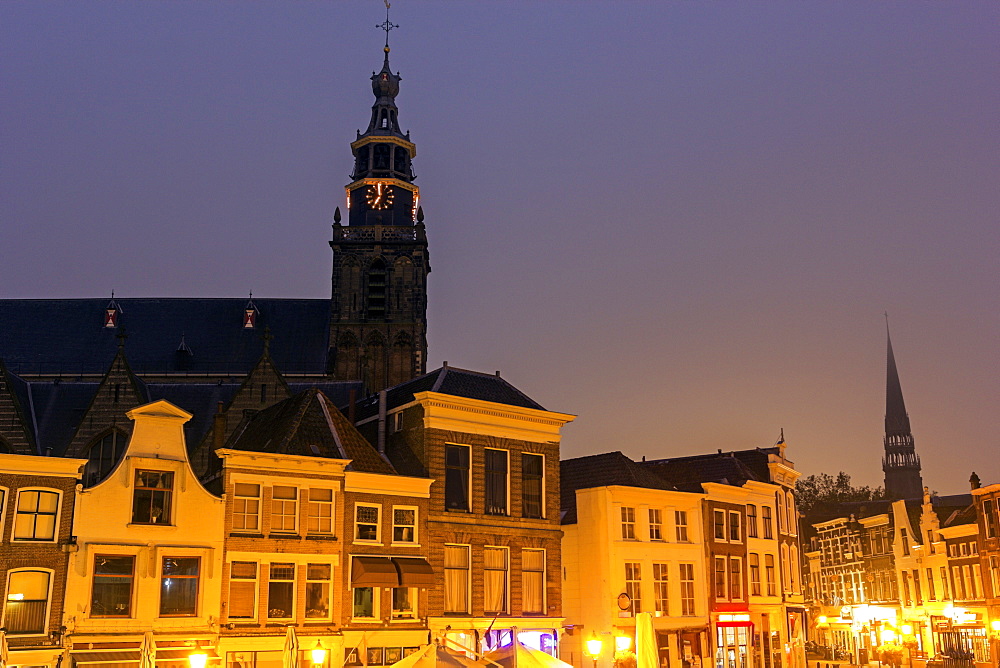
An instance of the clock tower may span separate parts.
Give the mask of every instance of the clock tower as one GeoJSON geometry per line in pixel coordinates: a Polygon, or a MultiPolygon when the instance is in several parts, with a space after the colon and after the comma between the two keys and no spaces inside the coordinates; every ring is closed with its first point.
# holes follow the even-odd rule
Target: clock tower
{"type": "MultiPolygon", "coordinates": [[[[411,164],[417,148],[400,129],[395,101],[401,77],[390,70],[387,38],[382,70],[371,75],[374,102],[369,127],[350,144],[355,162],[350,183],[346,186],[347,224],[343,226],[339,206],[335,214],[332,239],[333,263],[329,363],[329,373],[339,380],[362,380],[367,392],[372,393],[403,382],[424,373],[426,352],[426,279],[430,269],[423,217],[411,164]]],[[[387,21],[383,27],[387,32],[394,26],[387,21]]]]}

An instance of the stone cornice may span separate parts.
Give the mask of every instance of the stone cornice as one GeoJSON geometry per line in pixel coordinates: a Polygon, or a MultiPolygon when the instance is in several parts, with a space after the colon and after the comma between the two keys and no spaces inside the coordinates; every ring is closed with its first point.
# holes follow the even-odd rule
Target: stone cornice
{"type": "Polygon", "coordinates": [[[518,440],[544,443],[559,442],[561,426],[575,419],[574,415],[521,407],[427,391],[414,394],[415,399],[424,409],[424,428],[496,436],[518,440]]]}
{"type": "Polygon", "coordinates": [[[274,472],[335,474],[342,473],[351,460],[257,452],[252,452],[230,449],[219,449],[215,453],[223,459],[227,468],[261,469],[274,472]]]}
{"type": "Polygon", "coordinates": [[[0,473],[45,476],[66,477],[75,478],[79,476],[83,466],[87,463],[87,459],[77,459],[57,457],[45,457],[34,455],[6,454],[0,454],[0,473]]]}

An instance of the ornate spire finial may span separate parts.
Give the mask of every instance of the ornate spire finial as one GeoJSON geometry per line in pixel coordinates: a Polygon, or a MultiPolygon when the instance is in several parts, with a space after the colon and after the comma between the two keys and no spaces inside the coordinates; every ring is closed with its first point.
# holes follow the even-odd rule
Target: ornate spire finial
{"type": "Polygon", "coordinates": [[[124,327],[119,327],[117,332],[116,337],[118,341],[118,348],[120,351],[124,349],[125,342],[128,337],[124,327]]]}
{"type": "Polygon", "coordinates": [[[400,27],[396,24],[391,23],[389,16],[390,2],[387,0],[383,0],[386,8],[386,18],[384,22],[375,26],[377,28],[384,30],[386,34],[384,50],[386,65],[388,62],[388,54],[390,50],[389,45],[389,33],[392,29],[400,27]]]}

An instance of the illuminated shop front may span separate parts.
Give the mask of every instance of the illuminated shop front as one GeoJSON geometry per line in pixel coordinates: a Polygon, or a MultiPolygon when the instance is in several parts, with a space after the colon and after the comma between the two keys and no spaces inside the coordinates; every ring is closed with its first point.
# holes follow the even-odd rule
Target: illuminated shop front
{"type": "Polygon", "coordinates": [[[715,668],[750,668],[752,646],[753,624],[750,620],[749,612],[743,613],[718,613],[715,625],[715,668]]]}

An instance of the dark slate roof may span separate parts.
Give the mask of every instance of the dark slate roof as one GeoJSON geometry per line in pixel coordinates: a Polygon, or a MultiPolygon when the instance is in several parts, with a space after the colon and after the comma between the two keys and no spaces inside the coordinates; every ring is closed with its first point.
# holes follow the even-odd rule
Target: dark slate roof
{"type": "Polygon", "coordinates": [[[652,489],[675,489],[675,487],[639,464],[629,458],[619,451],[611,452],[560,461],[560,472],[562,524],[572,524],[576,522],[576,490],[616,485],[652,489]]]}
{"type": "MultiPolygon", "coordinates": [[[[76,432],[78,426],[100,386],[100,382],[70,382],[51,381],[26,384],[29,403],[24,404],[32,413],[31,420],[32,428],[37,430],[36,437],[36,446],[43,455],[49,450],[56,456],[62,456],[76,432]]],[[[123,421],[127,421],[123,414],[123,421]]]]}
{"type": "Polygon", "coordinates": [[[353,460],[348,469],[373,473],[392,474],[396,472],[386,458],[380,455],[320,390],[312,388],[261,411],[242,422],[226,444],[227,448],[247,451],[353,460]]]}
{"type": "MultiPolygon", "coordinates": [[[[710,482],[740,486],[750,479],[769,483],[769,475],[765,464],[763,471],[755,470],[760,467],[748,465],[736,452],[720,453],[646,461],[641,464],[674,485],[690,489],[692,485],[710,482]]],[[[741,451],[746,458],[753,460],[750,454],[758,451],[741,451]]]]}
{"type": "MultiPolygon", "coordinates": [[[[543,407],[498,375],[482,373],[448,366],[444,366],[422,376],[393,387],[387,390],[387,407],[390,409],[413,401],[416,393],[431,391],[461,397],[538,410],[545,410],[543,407]]],[[[378,414],[378,395],[371,395],[358,404],[356,416],[359,421],[378,414]]]]}
{"type": "MultiPolygon", "coordinates": [[[[124,348],[132,370],[139,374],[180,372],[245,375],[260,359],[263,347],[262,334],[266,326],[273,334],[269,352],[277,367],[287,374],[320,373],[326,372],[330,303],[327,299],[253,299],[259,313],[254,330],[241,327],[247,298],[151,298],[115,299],[120,308],[119,323],[128,335],[124,348]],[[191,352],[179,367],[178,348],[182,339],[191,352]]],[[[0,300],[0,354],[11,372],[20,375],[55,375],[104,374],[117,352],[116,329],[102,327],[108,298],[94,299],[0,300]]]]}

